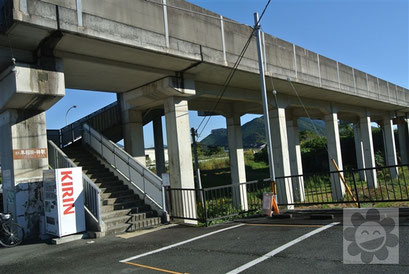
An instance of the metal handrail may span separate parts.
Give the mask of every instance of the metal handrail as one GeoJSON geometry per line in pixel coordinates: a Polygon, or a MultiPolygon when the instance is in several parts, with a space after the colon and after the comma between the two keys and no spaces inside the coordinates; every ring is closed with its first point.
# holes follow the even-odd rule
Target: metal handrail
{"type": "MultiPolygon", "coordinates": [[[[101,191],[97,185],[86,175],[83,173],[82,175],[84,191],[85,202],[85,206],[88,210],[94,219],[97,221],[99,230],[101,230],[102,225],[101,212],[101,191]]],[[[66,168],[77,167],[77,165],[53,142],[49,140],[48,143],[49,163],[50,167],[54,169],[61,168],[66,168]]]]}
{"type": "Polygon", "coordinates": [[[164,194],[165,193],[162,179],[136,160],[129,154],[114,143],[106,138],[97,131],[85,123],[83,126],[83,142],[92,148],[115,169],[126,178],[125,179],[148,199],[156,205],[161,211],[166,211],[165,197],[164,194]]]}
{"type": "Polygon", "coordinates": [[[99,130],[104,130],[110,127],[121,123],[121,119],[119,107],[119,103],[116,101],[76,121],[58,130],[47,130],[48,139],[52,139],[56,145],[63,148],[78,140],[82,138],[82,127],[84,123],[90,124],[95,127],[99,130]]]}

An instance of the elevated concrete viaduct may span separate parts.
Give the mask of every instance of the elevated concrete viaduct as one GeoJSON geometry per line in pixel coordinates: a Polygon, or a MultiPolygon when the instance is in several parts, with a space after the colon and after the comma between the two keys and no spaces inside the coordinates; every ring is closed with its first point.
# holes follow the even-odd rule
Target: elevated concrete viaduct
{"type": "MultiPolygon", "coordinates": [[[[143,162],[143,113],[159,109],[166,117],[167,142],[169,149],[169,173],[172,187],[194,188],[189,129],[188,110],[212,111],[226,116],[232,172],[232,182],[236,184],[246,181],[240,123],[240,117],[247,113],[262,113],[256,45],[254,37],[236,73],[216,108],[223,85],[251,32],[252,28],[181,0],[1,0],[0,5],[1,12],[0,61],[1,80],[0,84],[1,136],[1,153],[5,196],[4,203],[6,209],[13,212],[29,231],[35,228],[28,216],[34,211],[26,202],[38,201],[39,197],[18,193],[41,181],[41,170],[48,168],[46,155],[40,155],[41,159],[18,159],[14,153],[19,149],[45,148],[45,121],[43,112],[64,95],[64,88],[81,89],[116,92],[122,108],[126,150],[143,162]]],[[[387,164],[394,165],[397,160],[392,124],[398,120],[401,160],[408,163],[408,122],[406,114],[409,110],[409,90],[272,36],[265,34],[263,41],[267,82],[269,94],[271,130],[277,176],[303,174],[296,119],[306,115],[293,89],[293,85],[312,116],[325,121],[330,158],[343,168],[338,127],[338,119],[354,121],[358,167],[374,167],[375,163],[371,127],[371,121],[379,121],[384,129],[384,134],[387,164]],[[271,94],[273,85],[278,94],[278,105],[271,94]]],[[[303,199],[303,181],[289,181],[278,186],[280,202],[290,203],[295,199],[303,199]]],[[[157,157],[163,159],[163,138],[156,119],[155,142],[157,157]]],[[[345,189],[335,176],[332,180],[333,198],[342,199],[345,189]]],[[[372,188],[377,186],[375,173],[360,174],[372,188]]],[[[246,208],[245,190],[240,188],[236,200],[241,207],[246,208]]]]}

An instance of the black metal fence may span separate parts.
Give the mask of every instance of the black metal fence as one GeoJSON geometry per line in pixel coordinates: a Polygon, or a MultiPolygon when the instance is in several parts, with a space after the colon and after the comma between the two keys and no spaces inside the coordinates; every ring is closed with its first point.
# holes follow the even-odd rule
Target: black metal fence
{"type": "Polygon", "coordinates": [[[167,200],[169,211],[171,218],[176,219],[194,220],[208,224],[213,221],[224,219],[232,218],[238,215],[252,214],[260,210],[262,202],[262,197],[264,192],[271,191],[271,185],[270,180],[262,180],[243,183],[239,185],[228,185],[224,186],[200,189],[185,189],[167,188],[167,200]],[[238,200],[246,199],[247,205],[243,207],[241,203],[234,200],[236,195],[238,200]],[[240,188],[245,188],[246,192],[246,197],[240,196],[240,188]]]}
{"type": "MultiPolygon", "coordinates": [[[[390,166],[362,169],[345,170],[338,172],[331,172],[308,174],[275,178],[278,187],[291,184],[293,197],[289,201],[284,203],[278,199],[279,206],[304,208],[325,207],[370,207],[377,203],[386,203],[379,206],[400,206],[395,202],[409,202],[409,165],[390,166]],[[350,189],[351,196],[346,188],[350,189]],[[341,180],[344,179],[346,186],[341,180]]],[[[172,218],[194,220],[208,224],[221,219],[231,219],[235,217],[257,214],[261,212],[263,200],[263,193],[271,191],[270,179],[248,182],[237,185],[227,185],[201,189],[168,189],[168,207],[172,218]]]]}

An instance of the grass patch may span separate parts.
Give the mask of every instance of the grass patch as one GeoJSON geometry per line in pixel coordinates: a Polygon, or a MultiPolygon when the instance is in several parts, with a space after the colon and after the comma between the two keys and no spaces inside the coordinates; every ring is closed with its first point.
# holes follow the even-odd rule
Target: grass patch
{"type": "MultiPolygon", "coordinates": [[[[207,161],[200,162],[200,167],[202,187],[204,188],[220,186],[227,185],[231,184],[231,176],[229,160],[228,157],[224,159],[215,159],[207,161]]],[[[254,160],[250,160],[246,159],[246,163],[245,167],[246,173],[246,181],[262,180],[269,177],[269,169],[268,165],[263,162],[255,162],[254,160]]]]}
{"type": "Polygon", "coordinates": [[[223,158],[219,159],[215,158],[217,159],[206,160],[199,162],[199,167],[201,171],[207,171],[225,169],[229,169],[230,167],[229,158],[223,158]]]}

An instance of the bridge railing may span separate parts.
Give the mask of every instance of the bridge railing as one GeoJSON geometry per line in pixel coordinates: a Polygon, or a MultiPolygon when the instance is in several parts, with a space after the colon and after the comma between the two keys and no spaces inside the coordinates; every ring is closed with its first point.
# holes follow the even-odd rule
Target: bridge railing
{"type": "MultiPolygon", "coordinates": [[[[85,206],[92,218],[97,224],[98,229],[100,232],[102,227],[101,210],[101,191],[98,186],[93,183],[91,179],[84,174],[82,174],[84,194],[84,198],[85,206]]],[[[66,168],[77,167],[77,165],[55,144],[51,141],[48,141],[49,164],[51,168],[55,169],[60,168],[66,168]]]]}
{"type": "Polygon", "coordinates": [[[128,183],[129,186],[133,187],[136,191],[144,196],[146,202],[154,206],[162,212],[166,212],[165,196],[164,195],[165,191],[162,183],[162,179],[141,164],[130,155],[114,143],[106,138],[101,134],[85,123],[83,129],[83,142],[89,146],[101,156],[106,161],[120,174],[121,174],[128,183]]]}
{"type": "Polygon", "coordinates": [[[116,101],[72,123],[64,127],[59,130],[47,130],[48,139],[53,140],[56,145],[61,148],[65,147],[70,144],[82,138],[82,130],[84,124],[88,124],[93,127],[99,131],[103,131],[121,123],[121,116],[120,112],[119,103],[116,101]]]}

